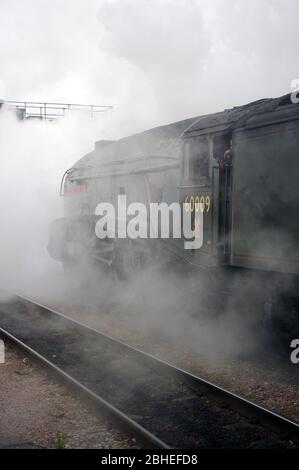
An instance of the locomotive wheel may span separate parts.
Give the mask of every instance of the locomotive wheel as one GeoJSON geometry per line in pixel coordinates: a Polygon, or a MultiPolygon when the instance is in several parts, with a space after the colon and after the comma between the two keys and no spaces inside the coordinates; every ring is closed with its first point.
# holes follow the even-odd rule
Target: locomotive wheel
{"type": "Polygon", "coordinates": [[[115,261],[113,267],[115,273],[118,279],[125,280],[130,278],[140,272],[144,265],[144,259],[143,254],[140,250],[136,249],[134,243],[127,240],[117,244],[116,248],[115,257],[115,261]]]}

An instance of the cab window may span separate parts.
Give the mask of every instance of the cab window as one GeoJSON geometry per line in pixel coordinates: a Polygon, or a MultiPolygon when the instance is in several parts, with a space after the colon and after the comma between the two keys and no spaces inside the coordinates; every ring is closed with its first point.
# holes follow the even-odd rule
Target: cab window
{"type": "Polygon", "coordinates": [[[197,138],[192,141],[190,146],[189,169],[189,173],[190,179],[195,179],[195,180],[203,178],[209,178],[209,145],[207,139],[201,139],[197,138]]]}

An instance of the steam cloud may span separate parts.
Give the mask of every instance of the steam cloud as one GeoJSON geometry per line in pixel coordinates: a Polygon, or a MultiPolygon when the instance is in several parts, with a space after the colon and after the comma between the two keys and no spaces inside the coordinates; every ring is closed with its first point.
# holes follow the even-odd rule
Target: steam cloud
{"type": "MultiPolygon", "coordinates": [[[[46,295],[59,293],[60,267],[47,255],[48,223],[61,215],[61,202],[58,196],[61,173],[92,148],[94,141],[103,138],[118,138],[153,126],[234,106],[267,96],[276,96],[288,92],[291,80],[297,77],[297,48],[299,32],[297,23],[299,4],[297,0],[255,0],[246,3],[235,0],[162,0],[123,0],[115,1],[77,0],[30,0],[23,2],[16,0],[2,0],[0,7],[2,22],[0,33],[0,78],[5,84],[5,99],[54,101],[116,105],[114,112],[100,122],[77,117],[70,117],[57,123],[20,122],[6,113],[0,112],[0,149],[1,153],[0,198],[1,228],[0,236],[1,286],[40,295],[42,285],[46,295]]],[[[172,326],[182,337],[184,324],[179,310],[186,308],[186,303],[177,303],[177,296],[165,296],[170,283],[160,276],[161,283],[153,282],[148,290],[136,280],[133,289],[143,294],[144,316],[132,315],[134,322],[138,317],[145,327],[161,328],[170,318],[175,319],[172,326]],[[160,299],[160,304],[155,306],[149,300],[154,296],[160,299]]],[[[223,341],[223,332],[231,332],[231,324],[240,332],[236,311],[232,309],[221,325],[209,320],[195,333],[191,324],[188,334],[204,342],[207,330],[214,333],[215,343],[225,341],[231,349],[233,332],[223,341]]],[[[120,293],[107,308],[126,305],[131,308],[130,297],[120,288],[120,293]]],[[[108,291],[104,287],[95,300],[104,302],[108,291]]]]}
{"type": "Polygon", "coordinates": [[[215,0],[211,3],[204,0],[73,0],[30,0],[23,2],[16,0],[2,0],[0,7],[1,18],[5,18],[0,31],[0,79],[4,80],[6,99],[20,99],[115,104],[118,110],[116,138],[166,122],[219,110],[268,96],[277,96],[289,91],[290,81],[298,76],[297,61],[298,28],[297,23],[299,8],[298,0],[255,0],[245,3],[238,0],[215,0]]]}

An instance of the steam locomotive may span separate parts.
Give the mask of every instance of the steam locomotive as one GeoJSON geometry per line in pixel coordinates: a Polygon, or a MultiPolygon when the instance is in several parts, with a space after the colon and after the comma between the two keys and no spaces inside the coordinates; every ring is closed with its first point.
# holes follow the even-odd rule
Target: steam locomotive
{"type": "MultiPolygon", "coordinates": [[[[235,277],[254,274],[255,282],[259,287],[257,296],[261,301],[267,314],[280,322],[280,328],[287,328],[292,317],[292,325],[299,325],[298,299],[299,251],[299,106],[293,103],[289,94],[278,98],[261,100],[213,114],[206,115],[155,128],[117,141],[97,141],[93,151],[86,155],[64,174],[61,187],[64,207],[64,217],[51,223],[49,249],[52,257],[62,262],[66,270],[72,270],[85,260],[122,273],[129,265],[134,271],[156,255],[167,254],[167,257],[194,271],[208,273],[216,286],[227,284],[225,288],[233,285],[235,277]],[[95,208],[100,201],[115,203],[119,194],[126,194],[128,200],[149,204],[153,202],[179,202],[192,213],[203,210],[203,244],[200,250],[184,250],[184,239],[133,240],[98,239],[95,234],[96,215],[95,208]],[[287,311],[288,323],[280,311],[287,311]]],[[[244,301],[250,303],[251,291],[244,301]]]]}

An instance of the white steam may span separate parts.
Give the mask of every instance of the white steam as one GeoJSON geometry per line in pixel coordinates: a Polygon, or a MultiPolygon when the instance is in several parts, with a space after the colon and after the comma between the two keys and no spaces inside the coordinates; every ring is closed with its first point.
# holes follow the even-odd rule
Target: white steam
{"type": "MultiPolygon", "coordinates": [[[[41,285],[55,295],[60,284],[61,266],[50,259],[46,250],[49,222],[61,215],[61,201],[59,197],[59,186],[62,173],[85,153],[92,150],[95,140],[106,138],[114,139],[157,125],[228,108],[267,96],[277,96],[288,92],[291,80],[298,77],[297,56],[299,33],[297,22],[299,6],[298,0],[253,0],[249,2],[234,0],[109,0],[2,0],[0,7],[2,22],[0,32],[0,79],[5,84],[5,99],[103,104],[117,105],[115,109],[103,123],[73,116],[55,123],[33,121],[20,122],[6,113],[0,112],[0,212],[1,216],[0,241],[0,285],[8,289],[40,294],[41,285]]],[[[137,306],[131,320],[138,318],[145,326],[175,330],[178,337],[191,336],[195,343],[213,338],[213,345],[225,341],[228,349],[233,348],[233,338],[239,337],[234,330],[246,332],[236,309],[231,309],[223,321],[209,319],[204,323],[186,323],[182,312],[187,306],[178,289],[169,286],[169,280],[160,283],[160,278],[147,289],[137,281],[126,293],[138,290],[143,296],[140,301],[144,314],[140,317],[137,306]],[[158,299],[158,303],[151,304],[152,297],[158,299]]],[[[115,290],[110,284],[107,292],[105,282],[97,300],[102,301],[109,292],[114,296],[115,290]]],[[[120,311],[125,303],[131,306],[129,297],[115,296],[120,311]]],[[[149,282],[156,276],[149,274],[149,282]]]]}
{"type": "Polygon", "coordinates": [[[1,161],[0,184],[0,209],[1,219],[0,242],[0,260],[1,264],[0,279],[0,285],[14,291],[25,289],[32,293],[37,293],[41,284],[51,284],[50,274],[61,271],[59,264],[51,260],[47,251],[48,235],[48,226],[51,221],[62,216],[62,202],[59,196],[60,182],[63,172],[85,153],[91,150],[96,134],[101,130],[101,122],[92,120],[85,117],[70,117],[54,122],[47,122],[36,120],[19,121],[11,112],[3,110],[0,114],[0,141],[1,161]]]}
{"type": "Polygon", "coordinates": [[[144,0],[29,0],[2,0],[0,6],[2,22],[0,33],[0,79],[4,80],[6,99],[61,101],[117,105],[119,119],[118,134],[112,137],[125,135],[166,122],[220,110],[261,98],[281,95],[289,91],[291,79],[298,78],[297,57],[299,4],[297,0],[255,0],[248,2],[237,0],[144,0]]]}

